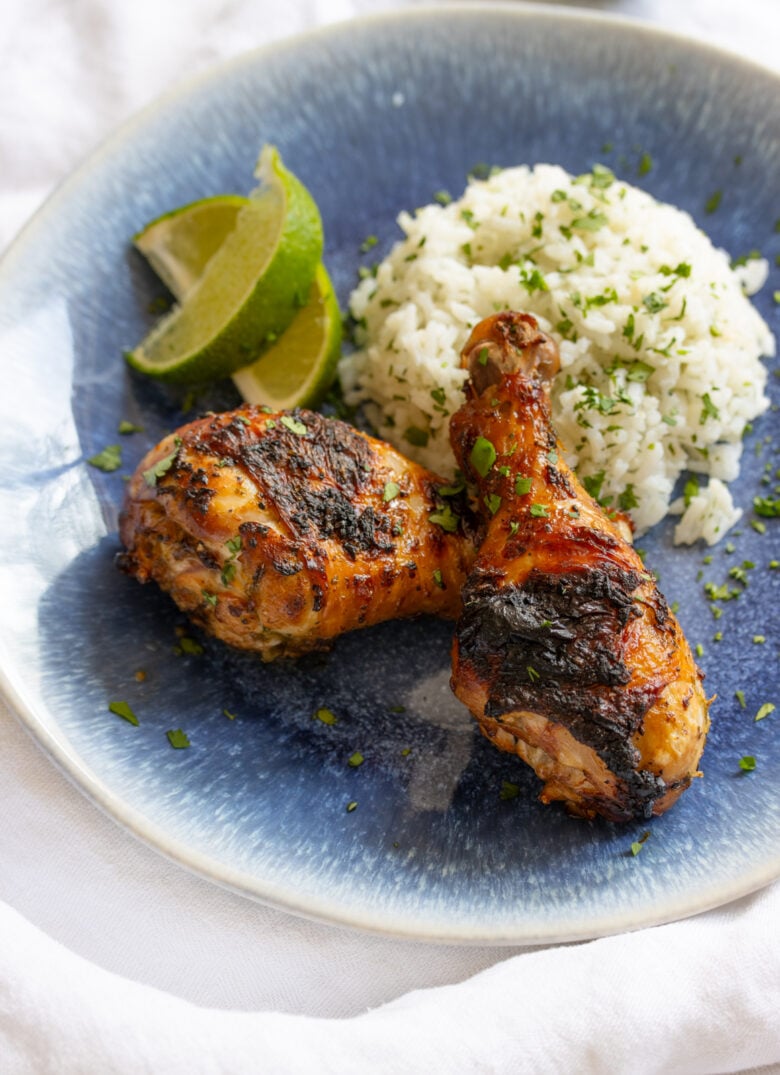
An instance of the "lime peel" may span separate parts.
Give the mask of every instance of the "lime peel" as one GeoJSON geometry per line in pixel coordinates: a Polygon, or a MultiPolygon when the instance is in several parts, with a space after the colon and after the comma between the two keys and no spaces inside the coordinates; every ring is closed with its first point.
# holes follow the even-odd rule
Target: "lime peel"
{"type": "Polygon", "coordinates": [[[298,296],[309,289],[322,253],[323,237],[320,216],[313,198],[299,180],[284,168],[276,147],[264,146],[255,173],[262,184],[238,211],[235,224],[206,263],[202,276],[195,281],[172,312],[162,319],[136,349],[125,354],[128,362],[142,373],[172,382],[203,382],[228,376],[262,353],[283,333],[300,309],[298,296]]]}
{"type": "Polygon", "coordinates": [[[285,410],[303,406],[314,407],[320,402],[335,378],[337,365],[341,352],[342,322],[335,291],[324,265],[319,264],[306,304],[280,339],[255,362],[233,374],[233,381],[246,403],[270,405],[274,410],[285,410]]]}

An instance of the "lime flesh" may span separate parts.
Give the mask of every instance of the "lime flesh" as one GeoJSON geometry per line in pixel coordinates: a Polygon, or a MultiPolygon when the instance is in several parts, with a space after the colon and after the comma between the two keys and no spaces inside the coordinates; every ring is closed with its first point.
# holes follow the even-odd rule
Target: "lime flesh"
{"type": "Polygon", "coordinates": [[[142,372],[160,379],[178,382],[203,382],[228,376],[257,357],[281,336],[300,309],[300,294],[307,295],[322,253],[322,226],[317,207],[307,190],[282,164],[277,150],[267,146],[261,154],[257,172],[262,185],[237,212],[235,224],[207,262],[202,274],[171,313],[162,319],[136,349],[126,355],[128,362],[142,372]]]}
{"type": "Polygon", "coordinates": [[[169,212],[153,221],[134,237],[133,243],[168,289],[180,303],[186,298],[203,275],[207,264],[223,243],[228,233],[235,227],[240,210],[248,204],[248,198],[240,195],[219,195],[200,200],[169,212]]]}

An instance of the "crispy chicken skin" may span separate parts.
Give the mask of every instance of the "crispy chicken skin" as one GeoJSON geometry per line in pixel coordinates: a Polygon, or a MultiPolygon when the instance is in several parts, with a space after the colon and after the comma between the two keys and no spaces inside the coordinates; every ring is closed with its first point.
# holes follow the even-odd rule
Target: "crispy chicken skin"
{"type": "Polygon", "coordinates": [[[460,612],[460,591],[475,554],[473,540],[428,520],[447,503],[436,491],[446,483],[383,443],[363,434],[343,422],[303,410],[274,414],[248,405],[226,414],[209,416],[193,422],[163,440],[144,459],[130,481],[120,521],[120,536],[127,551],[120,556],[120,566],[143,583],[153,578],[194,621],[230,645],[257,652],[265,661],[326,647],[337,636],[352,629],[423,612],[454,618],[460,612]]]}
{"type": "Polygon", "coordinates": [[[678,623],[635,550],[625,539],[623,524],[609,519],[567,466],[551,424],[548,384],[557,367],[557,348],[529,316],[505,312],[478,324],[464,349],[461,362],[471,371],[466,404],[451,418],[451,443],[462,471],[477,486],[488,529],[465,587],[453,650],[452,690],[472,711],[485,735],[501,749],[519,754],[543,780],[542,802],[562,800],[573,814],[622,822],[659,814],[672,805],[696,774],[710,720],[700,675],[678,623]]]}

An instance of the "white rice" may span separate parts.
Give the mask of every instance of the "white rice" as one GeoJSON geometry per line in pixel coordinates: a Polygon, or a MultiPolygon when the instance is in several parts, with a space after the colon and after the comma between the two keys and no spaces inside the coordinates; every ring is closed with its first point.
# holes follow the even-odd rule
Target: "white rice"
{"type": "Polygon", "coordinates": [[[351,295],[350,309],[358,324],[358,351],[342,360],[339,377],[350,402],[362,402],[379,434],[419,461],[447,477],[455,467],[448,440],[448,418],[461,404],[465,372],[459,368],[459,353],[475,322],[501,309],[527,310],[559,341],[562,367],[553,389],[553,417],[570,463],[603,503],[630,509],[639,534],[665,517],[679,474],[688,469],[711,479],[686,505],[676,541],[718,540],[739,516],[724,483],[737,478],[744,426],[768,407],[761,356],[774,354],[774,338],[745,295],[765,283],[767,263],[758,259],[735,271],[688,215],[623,182],[602,166],[576,179],[557,166],[516,167],[470,183],[459,202],[433,204],[398,218],[405,237],[351,295]]]}

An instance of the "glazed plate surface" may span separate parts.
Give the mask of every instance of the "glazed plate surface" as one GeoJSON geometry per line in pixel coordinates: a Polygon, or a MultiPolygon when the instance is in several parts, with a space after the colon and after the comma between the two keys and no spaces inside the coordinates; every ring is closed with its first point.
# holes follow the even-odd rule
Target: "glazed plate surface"
{"type": "MultiPolygon", "coordinates": [[[[430,620],[391,624],[345,637],[327,655],[270,667],[190,630],[166,596],[123,577],[114,565],[123,480],[153,443],[184,420],[182,397],[131,374],[121,356],[147,332],[159,286],[128,242],[142,225],[165,210],[217,192],[247,192],[259,146],[271,141],[316,197],[326,226],[326,258],[344,307],[360,266],[381,257],[400,234],[394,218],[446,189],[457,197],[474,165],[555,162],[577,174],[598,161],[684,209],[735,257],[758,248],[773,266],[756,304],[777,333],[779,271],[780,80],[742,60],[633,24],[559,10],[458,5],[346,24],[238,59],[168,96],[118,132],[59,190],[18,239],[0,267],[0,348],[7,377],[0,403],[0,578],[0,662],[7,697],[33,735],[81,788],[127,828],[185,866],[251,897],[320,919],[408,937],[476,943],[534,943],[594,936],[689,915],[751,891],[780,875],[780,572],[767,566],[780,555],[780,520],[768,519],[763,535],[752,527],[751,501],[780,463],[776,406],[749,433],[735,499],[747,510],[733,550],[672,547],[671,525],[661,525],[641,542],[691,641],[702,645],[708,692],[717,695],[701,779],[664,818],[627,826],[577,822],[535,801],[540,784],[521,762],[490,747],[448,688],[451,626],[430,620]],[[703,587],[747,561],[754,563],[746,590],[715,623],[703,587]],[[88,466],[85,459],[121,440],[124,466],[110,475],[88,466]],[[140,719],[138,728],[107,712],[109,700],[127,701],[140,719]],[[182,728],[192,746],[172,750],[165,732],[182,728]],[[143,433],[117,437],[122,418],[143,426],[143,433]],[[381,240],[368,260],[359,247],[368,234],[381,240]],[[319,706],[338,715],[336,725],[312,719],[319,706]],[[204,652],[182,652],[182,629],[204,652]],[[704,212],[715,189],[723,191],[718,212],[704,212]],[[754,716],[766,701],[779,709],[757,723],[754,716]],[[744,755],[756,757],[755,772],[739,769],[744,755]],[[652,170],[639,177],[641,155],[650,154],[652,170]],[[365,758],[358,768],[346,763],[356,750],[365,758]],[[640,855],[630,848],[648,830],[640,855]]],[[[226,408],[239,400],[228,386],[199,397],[196,409],[226,408]]],[[[780,382],[769,376],[775,402],[780,382]]]]}

